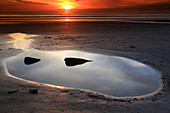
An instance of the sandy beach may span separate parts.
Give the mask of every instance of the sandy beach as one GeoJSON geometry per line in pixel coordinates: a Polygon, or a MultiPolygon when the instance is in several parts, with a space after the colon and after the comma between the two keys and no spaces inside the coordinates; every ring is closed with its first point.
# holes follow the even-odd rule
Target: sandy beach
{"type": "Polygon", "coordinates": [[[170,24],[152,23],[121,22],[72,22],[44,23],[38,22],[40,23],[22,24],[8,24],[0,25],[0,99],[0,112],[4,113],[31,112],[36,112],[40,113],[45,112],[52,112],[77,113],[81,112],[86,113],[157,113],[168,113],[170,110],[170,86],[169,88],[170,78],[169,76],[170,72],[170,24]],[[163,73],[160,76],[162,80],[162,89],[156,94],[144,97],[130,97],[125,99],[107,98],[102,95],[93,94],[89,92],[76,89],[64,89],[50,86],[39,83],[28,82],[10,77],[7,71],[5,61],[8,58],[31,49],[34,49],[44,51],[71,50],[77,50],[90,52],[103,54],[113,56],[121,56],[132,59],[153,67],[163,73]],[[30,45],[26,48],[19,48],[14,47],[14,39],[9,36],[10,33],[23,33],[37,36],[26,39],[31,41],[30,45]],[[31,94],[28,90],[38,89],[38,94],[31,94]]]}

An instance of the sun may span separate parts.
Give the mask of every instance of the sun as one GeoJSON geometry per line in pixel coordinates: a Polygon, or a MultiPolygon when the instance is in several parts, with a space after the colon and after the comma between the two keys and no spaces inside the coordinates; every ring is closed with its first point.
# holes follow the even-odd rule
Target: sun
{"type": "Polygon", "coordinates": [[[71,5],[63,5],[63,8],[66,10],[68,10],[72,8],[71,5]]]}

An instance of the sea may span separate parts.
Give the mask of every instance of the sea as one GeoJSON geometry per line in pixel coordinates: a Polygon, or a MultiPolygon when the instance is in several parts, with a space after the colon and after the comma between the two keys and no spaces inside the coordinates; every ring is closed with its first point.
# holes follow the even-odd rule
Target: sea
{"type": "Polygon", "coordinates": [[[99,13],[93,14],[95,13],[89,14],[90,13],[84,14],[71,14],[67,13],[65,14],[57,14],[59,15],[53,14],[47,14],[43,15],[37,14],[29,15],[31,14],[20,14],[0,15],[0,24],[11,24],[28,23],[43,23],[60,22],[113,22],[117,21],[130,22],[155,23],[162,23],[169,24],[170,22],[170,14],[168,13],[105,13],[99,13]]]}

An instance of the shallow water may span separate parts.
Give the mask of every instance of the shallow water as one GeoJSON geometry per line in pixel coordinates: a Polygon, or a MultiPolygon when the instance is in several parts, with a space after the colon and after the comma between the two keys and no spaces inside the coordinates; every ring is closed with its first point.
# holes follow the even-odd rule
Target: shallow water
{"type": "Polygon", "coordinates": [[[119,97],[136,96],[140,96],[152,93],[158,89],[160,84],[158,75],[156,71],[149,67],[143,64],[133,60],[121,57],[114,56],[110,56],[99,54],[68,50],[64,50],[62,51],[55,51],[51,52],[45,51],[44,52],[40,51],[32,51],[26,52],[14,57],[7,59],[6,64],[9,73],[14,76],[28,80],[43,83],[53,84],[54,85],[67,87],[76,88],[86,89],[101,93],[119,97]],[[71,66],[66,66],[64,59],[66,58],[79,58],[89,60],[91,61],[77,65],[71,66]],[[23,62],[25,57],[31,57],[40,59],[42,60],[31,65],[27,65],[23,62]]]}

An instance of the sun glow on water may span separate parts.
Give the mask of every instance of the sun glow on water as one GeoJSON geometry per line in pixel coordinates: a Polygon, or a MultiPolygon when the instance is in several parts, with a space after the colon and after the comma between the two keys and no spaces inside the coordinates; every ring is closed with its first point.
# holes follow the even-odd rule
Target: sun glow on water
{"type": "Polygon", "coordinates": [[[67,20],[67,22],[71,20],[69,19],[65,19],[66,22],[67,20]]]}

